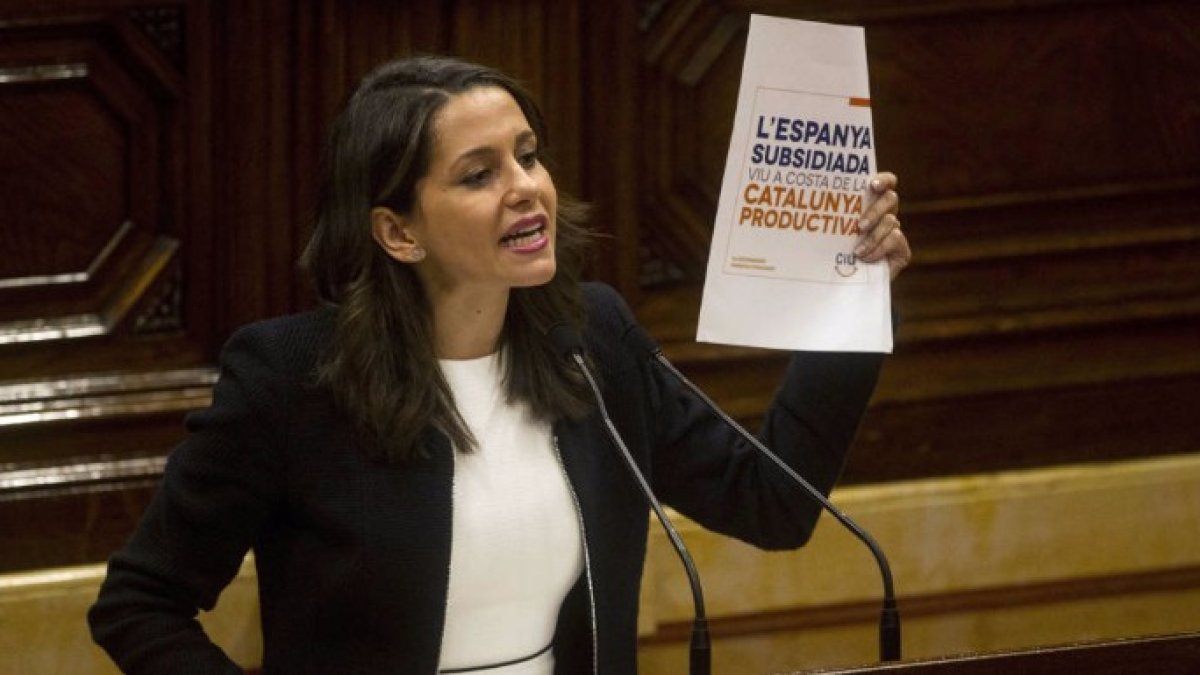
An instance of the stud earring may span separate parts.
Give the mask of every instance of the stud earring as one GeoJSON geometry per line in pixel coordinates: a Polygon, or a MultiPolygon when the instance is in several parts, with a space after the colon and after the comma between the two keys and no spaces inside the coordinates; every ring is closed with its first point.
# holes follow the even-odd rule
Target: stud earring
{"type": "Polygon", "coordinates": [[[423,248],[419,247],[414,247],[411,251],[409,255],[409,262],[416,263],[421,261],[426,257],[426,252],[423,248]]]}

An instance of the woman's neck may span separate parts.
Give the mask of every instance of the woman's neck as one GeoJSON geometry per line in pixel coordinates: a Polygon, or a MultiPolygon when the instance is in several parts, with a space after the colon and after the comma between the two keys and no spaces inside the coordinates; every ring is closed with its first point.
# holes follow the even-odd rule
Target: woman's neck
{"type": "Polygon", "coordinates": [[[459,360],[479,358],[495,352],[506,316],[510,291],[505,290],[491,293],[463,291],[441,295],[433,299],[434,341],[436,356],[441,359],[459,360]]]}

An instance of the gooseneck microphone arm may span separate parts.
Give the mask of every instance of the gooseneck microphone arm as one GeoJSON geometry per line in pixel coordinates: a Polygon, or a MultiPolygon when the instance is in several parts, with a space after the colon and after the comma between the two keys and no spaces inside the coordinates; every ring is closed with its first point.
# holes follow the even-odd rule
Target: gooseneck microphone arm
{"type": "Polygon", "coordinates": [[[599,388],[582,355],[583,347],[582,342],[575,330],[567,323],[556,323],[546,333],[561,356],[573,362],[584,377],[593,393],[607,433],[612,442],[617,448],[675,549],[686,570],[694,603],[694,617],[690,650],[689,675],[708,675],[711,671],[711,647],[701,585],[695,566],[689,553],[681,538],[652,491],[647,481],[617,430],[608,413],[599,388]]]}
{"type": "Polygon", "coordinates": [[[886,556],[874,538],[833,504],[821,493],[791,467],[723,411],[701,390],[689,380],[663,355],[661,350],[639,325],[632,323],[626,331],[626,338],[632,340],[637,348],[645,353],[668,371],[728,425],[735,430],[797,483],[828,512],[855,536],[867,546],[877,563],[883,583],[883,603],[881,612],[879,634],[879,649],[881,661],[898,661],[901,657],[901,624],[894,591],[892,574],[886,556]]]}

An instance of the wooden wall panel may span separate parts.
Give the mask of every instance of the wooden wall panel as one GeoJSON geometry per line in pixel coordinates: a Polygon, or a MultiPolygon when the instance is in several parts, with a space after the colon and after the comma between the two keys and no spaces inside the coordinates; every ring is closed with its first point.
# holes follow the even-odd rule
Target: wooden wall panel
{"type": "Polygon", "coordinates": [[[902,217],[918,257],[893,291],[904,321],[846,479],[870,482],[1196,450],[1188,416],[1200,390],[1198,241],[1190,196],[1200,184],[1200,50],[1195,3],[1103,0],[858,1],[678,0],[632,3],[526,0],[399,3],[372,1],[11,0],[0,11],[0,417],[0,543],[38,536],[37,553],[0,555],[0,569],[91,561],[108,544],[82,545],[89,535],[37,533],[28,513],[58,513],[65,522],[97,508],[131,523],[188,410],[205,405],[220,344],[238,324],[306,307],[312,296],[294,264],[309,234],[317,164],[329,123],[358,78],[386,58],[418,52],[455,53],[503,68],[522,80],[545,104],[558,185],[593,202],[599,239],[589,274],[616,284],[671,356],[738,417],[751,422],[761,414],[783,363],[779,353],[693,344],[696,312],[750,11],[861,24],[867,29],[880,160],[902,177],[902,217]],[[125,498],[130,508],[112,512],[102,505],[125,498]]]}
{"type": "Polygon", "coordinates": [[[207,145],[196,122],[208,118],[207,69],[186,50],[204,48],[205,40],[186,38],[187,26],[205,25],[205,12],[171,1],[152,8],[124,2],[8,3],[0,13],[0,152],[4,179],[0,187],[0,236],[5,262],[0,269],[0,488],[0,570],[96,559],[127,535],[129,522],[145,503],[147,488],[161,471],[163,451],[179,438],[182,412],[205,404],[215,375],[209,355],[213,331],[209,300],[217,271],[206,258],[212,223],[207,216],[207,145]],[[113,503],[124,503],[123,518],[97,526],[96,515],[113,503]]]}
{"type": "Polygon", "coordinates": [[[207,403],[221,343],[239,324],[307,307],[313,297],[295,263],[310,231],[319,157],[332,118],[362,75],[386,59],[417,53],[455,53],[501,67],[521,79],[546,103],[560,185],[583,193],[583,98],[580,72],[583,15],[578,2],[444,3],[229,1],[166,0],[148,5],[127,0],[7,2],[0,16],[0,166],[7,177],[0,189],[0,239],[6,255],[0,266],[0,538],[0,571],[102,559],[132,527],[169,450],[183,434],[182,415],[207,403]],[[107,529],[81,525],[99,510],[115,514],[107,529]],[[63,527],[42,529],[30,513],[56,514],[63,527]],[[107,509],[116,500],[127,508],[107,509]]]}
{"type": "Polygon", "coordinates": [[[809,2],[651,2],[643,19],[643,60],[639,76],[648,112],[638,158],[648,183],[638,186],[641,241],[636,278],[622,281],[640,286],[639,314],[673,357],[742,418],[753,423],[764,409],[783,360],[778,354],[692,343],[707,249],[732,118],[749,12],[860,24],[866,26],[879,162],[901,176],[901,219],[917,253],[914,263],[892,290],[904,321],[846,479],[873,481],[1196,451],[1186,410],[1200,403],[1200,365],[1193,346],[1200,331],[1200,229],[1191,213],[1191,196],[1200,184],[1200,106],[1195,83],[1200,77],[1199,7],[1187,2],[809,2]],[[1171,409],[1171,399],[1181,396],[1189,404],[1171,409]]]}
{"type": "MultiPolygon", "coordinates": [[[[6,25],[0,95],[3,124],[5,247],[11,253],[0,272],[0,293],[3,297],[0,331],[5,346],[111,335],[137,328],[135,308],[151,284],[168,277],[177,237],[174,221],[178,196],[170,191],[169,157],[180,149],[171,143],[176,122],[171,116],[179,91],[172,72],[161,70],[158,55],[128,22],[86,17],[6,25]]],[[[24,375],[19,368],[5,368],[5,375],[24,375]]]]}
{"type": "Polygon", "coordinates": [[[1200,180],[1200,6],[1180,0],[811,0],[662,0],[608,3],[544,0],[422,2],[246,0],[8,0],[0,11],[0,491],[0,572],[101,561],[122,543],[143,510],[187,411],[206,405],[223,340],[242,323],[303,308],[312,297],[294,263],[308,236],[317,165],[330,121],[361,76],[384,59],[417,52],[456,53],[517,75],[542,101],[552,130],[551,149],[557,183],[594,203],[599,239],[589,274],[616,284],[673,359],[737,417],[752,424],[762,414],[784,362],[778,353],[693,343],[699,295],[751,11],[866,25],[880,162],[902,175],[903,223],[918,252],[915,263],[893,290],[904,321],[844,481],[863,484],[1197,452],[1193,410],[1200,402],[1200,232],[1190,203],[1200,180]]]}

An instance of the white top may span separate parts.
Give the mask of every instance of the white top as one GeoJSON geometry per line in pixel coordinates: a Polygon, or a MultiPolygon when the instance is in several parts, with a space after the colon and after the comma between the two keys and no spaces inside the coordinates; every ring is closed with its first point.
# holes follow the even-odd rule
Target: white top
{"type": "MultiPolygon", "coordinates": [[[[524,658],[541,651],[552,642],[561,603],[583,570],[582,539],[576,508],[553,445],[550,424],[534,421],[525,405],[505,402],[500,357],[495,354],[480,359],[439,361],[461,415],[479,445],[473,453],[455,452],[451,564],[440,664],[441,670],[476,668],[524,658]]],[[[551,675],[555,662],[548,650],[532,660],[478,671],[483,675],[551,675]]]]}

